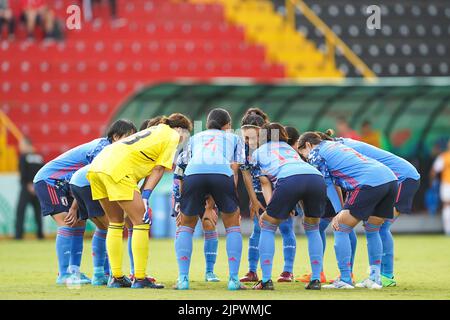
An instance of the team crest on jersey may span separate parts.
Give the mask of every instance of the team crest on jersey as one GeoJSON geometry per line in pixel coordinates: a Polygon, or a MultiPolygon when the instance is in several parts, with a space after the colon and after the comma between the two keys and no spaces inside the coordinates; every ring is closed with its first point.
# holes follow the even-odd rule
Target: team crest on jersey
{"type": "Polygon", "coordinates": [[[69,205],[67,197],[63,196],[61,197],[60,198],[61,202],[63,206],[67,206],[69,205]]]}

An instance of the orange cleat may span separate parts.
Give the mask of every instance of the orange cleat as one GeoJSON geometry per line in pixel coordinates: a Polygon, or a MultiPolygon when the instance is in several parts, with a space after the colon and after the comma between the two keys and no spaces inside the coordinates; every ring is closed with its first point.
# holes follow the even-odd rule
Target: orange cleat
{"type": "MultiPolygon", "coordinates": [[[[304,274],[300,277],[295,279],[295,281],[300,282],[306,283],[310,283],[311,279],[312,272],[308,274],[304,274]]],[[[320,277],[321,277],[320,281],[322,282],[320,283],[327,283],[326,277],[324,272],[322,270],[320,277]]]]}

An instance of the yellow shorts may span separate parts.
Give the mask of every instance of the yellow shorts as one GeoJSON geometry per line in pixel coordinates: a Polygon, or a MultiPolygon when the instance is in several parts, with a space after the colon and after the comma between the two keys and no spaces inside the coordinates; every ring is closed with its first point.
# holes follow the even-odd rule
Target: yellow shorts
{"type": "Polygon", "coordinates": [[[128,177],[123,178],[119,182],[115,182],[109,175],[101,172],[88,172],[87,178],[90,182],[91,186],[93,200],[98,200],[102,199],[107,198],[111,201],[129,201],[133,200],[134,195],[134,191],[140,191],[136,182],[132,179],[128,177]]]}

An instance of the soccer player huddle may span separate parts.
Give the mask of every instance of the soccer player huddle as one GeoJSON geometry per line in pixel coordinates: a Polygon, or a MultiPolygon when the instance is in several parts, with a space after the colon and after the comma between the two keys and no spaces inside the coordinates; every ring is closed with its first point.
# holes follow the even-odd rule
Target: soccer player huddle
{"type": "Polygon", "coordinates": [[[206,130],[191,136],[192,121],[183,114],[175,113],[168,117],[162,116],[144,121],[139,132],[132,122],[121,119],[112,124],[106,136],[69,150],[44,166],[35,177],[34,182],[44,216],[50,215],[58,225],[56,248],[58,263],[57,284],[72,283],[106,285],[111,288],[165,288],[146,273],[149,247],[149,231],[153,220],[148,200],[164,173],[174,168],[173,199],[173,215],[176,221],[175,251],[179,274],[174,289],[189,290],[189,272],[193,247],[193,233],[200,217],[204,234],[205,282],[221,281],[214,272],[218,244],[217,221],[220,216],[225,227],[229,274],[227,285],[228,290],[248,289],[243,283],[251,281],[253,290],[273,290],[272,269],[275,250],[275,233],[279,227],[283,240],[284,268],[277,282],[294,282],[293,268],[296,251],[296,239],[293,226],[296,217],[302,220],[307,241],[311,272],[300,278],[307,290],[368,288],[379,289],[396,285],[394,278],[394,243],[390,228],[400,213],[410,213],[414,196],[419,187],[420,175],[409,162],[391,153],[362,142],[345,138],[333,138],[333,131],[300,133],[294,128],[275,123],[259,108],[249,108],[243,117],[239,134],[233,133],[230,113],[224,109],[216,108],[209,112],[206,122],[206,130]],[[240,225],[241,219],[237,189],[240,170],[249,197],[250,215],[254,225],[248,248],[248,272],[240,279],[239,274],[243,245],[240,225]],[[357,241],[354,228],[362,220],[365,230],[370,271],[369,277],[355,284],[353,267],[357,241]],[[325,231],[331,223],[334,233],[334,246],[340,275],[328,284],[323,270],[323,258],[326,245],[325,231]],[[93,263],[94,268],[92,279],[80,271],[84,232],[87,218],[97,226],[92,240],[93,263]],[[128,231],[128,251],[131,269],[128,277],[122,269],[124,227],[128,231]],[[258,261],[262,271],[261,279],[257,274],[258,261]]]}

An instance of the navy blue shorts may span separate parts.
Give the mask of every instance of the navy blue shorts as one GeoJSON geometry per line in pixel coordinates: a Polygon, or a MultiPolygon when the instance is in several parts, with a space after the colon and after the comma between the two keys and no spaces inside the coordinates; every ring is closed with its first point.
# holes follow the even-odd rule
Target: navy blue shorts
{"type": "Polygon", "coordinates": [[[327,201],[324,216],[323,214],[322,218],[333,218],[335,217],[337,213],[336,213],[331,201],[327,198],[327,201]]]}
{"type": "Polygon", "coordinates": [[[70,186],[72,193],[78,204],[78,218],[82,220],[86,220],[89,218],[93,218],[103,216],[104,212],[98,200],[92,200],[91,186],[79,187],[71,184],[70,186]]]}
{"type": "Polygon", "coordinates": [[[230,177],[222,174],[192,174],[184,177],[181,193],[180,208],[182,213],[188,216],[201,216],[205,210],[205,200],[207,195],[211,195],[215,202],[218,209],[221,213],[233,213],[238,209],[239,205],[234,182],[233,176],[230,177]]]}
{"type": "Polygon", "coordinates": [[[266,211],[269,216],[277,219],[284,220],[288,218],[292,210],[294,210],[297,203],[301,200],[303,203],[303,209],[305,217],[319,218],[323,216],[327,199],[325,182],[322,176],[313,174],[299,174],[288,177],[279,179],[276,184],[271,200],[267,207],[266,211]]]}
{"type": "Polygon", "coordinates": [[[395,207],[397,211],[403,214],[407,214],[411,213],[414,197],[420,186],[420,180],[416,180],[409,178],[407,178],[399,185],[397,197],[396,198],[395,207]]]}
{"type": "Polygon", "coordinates": [[[343,208],[350,211],[351,215],[360,220],[367,220],[370,216],[374,216],[382,218],[391,219],[393,218],[393,210],[398,191],[398,181],[394,181],[374,187],[366,185],[354,190],[349,193],[343,208]]]}
{"type": "Polygon", "coordinates": [[[73,198],[70,192],[69,186],[53,186],[46,183],[43,179],[34,184],[35,191],[40,203],[41,210],[42,216],[54,215],[59,213],[68,212],[73,202],[73,198]]]}

